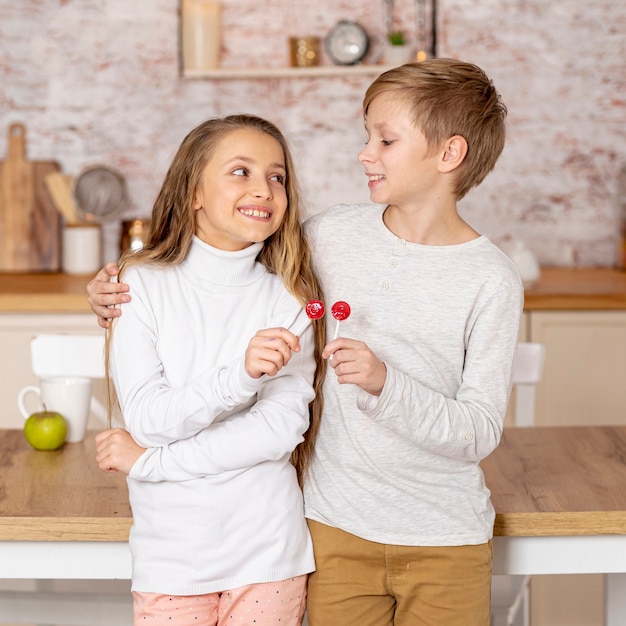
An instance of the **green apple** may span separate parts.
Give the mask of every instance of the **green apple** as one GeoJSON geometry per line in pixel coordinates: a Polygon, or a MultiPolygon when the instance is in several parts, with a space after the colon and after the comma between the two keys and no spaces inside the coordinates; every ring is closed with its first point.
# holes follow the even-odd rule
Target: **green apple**
{"type": "Polygon", "coordinates": [[[24,430],[25,438],[30,445],[37,450],[55,450],[59,448],[64,444],[67,432],[67,426],[65,418],[59,412],[44,410],[30,415],[25,422],[24,430]]]}

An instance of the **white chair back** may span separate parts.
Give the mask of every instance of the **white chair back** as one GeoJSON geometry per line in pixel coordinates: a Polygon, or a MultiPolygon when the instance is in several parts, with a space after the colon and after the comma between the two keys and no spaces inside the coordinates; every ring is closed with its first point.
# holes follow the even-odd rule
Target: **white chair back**
{"type": "MultiPolygon", "coordinates": [[[[33,372],[40,378],[63,376],[77,376],[101,380],[105,377],[104,356],[105,338],[104,333],[96,335],[45,334],[34,337],[31,341],[31,364],[33,372]]],[[[96,398],[92,397],[91,404],[91,412],[106,424],[107,418],[107,411],[96,398]]]]}
{"type": "Polygon", "coordinates": [[[33,372],[39,377],[60,376],[80,376],[99,379],[105,377],[104,360],[104,335],[71,335],[57,334],[55,335],[39,335],[31,340],[31,360],[33,372]]]}
{"type": "MultiPolygon", "coordinates": [[[[512,370],[512,380],[515,397],[514,412],[515,426],[526,427],[534,424],[535,412],[535,386],[542,379],[545,357],[545,346],[539,343],[527,342],[520,342],[517,347],[512,370]]],[[[530,620],[530,596],[529,592],[531,576],[525,575],[497,575],[492,578],[491,598],[491,626],[529,626],[530,620]]]]}
{"type": "Polygon", "coordinates": [[[512,381],[515,393],[514,416],[516,426],[529,426],[534,424],[535,410],[535,385],[540,382],[543,372],[545,357],[545,347],[542,343],[526,342],[519,342],[517,348],[512,371],[512,381]]]}

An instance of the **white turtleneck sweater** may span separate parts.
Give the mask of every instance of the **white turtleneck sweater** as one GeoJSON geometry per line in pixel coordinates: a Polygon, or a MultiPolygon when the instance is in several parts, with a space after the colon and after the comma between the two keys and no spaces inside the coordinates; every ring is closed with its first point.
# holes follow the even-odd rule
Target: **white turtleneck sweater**
{"type": "Polygon", "coordinates": [[[282,580],[314,570],[311,542],[304,519],[302,496],[289,458],[308,426],[308,405],[313,396],[312,384],[314,369],[312,330],[301,334],[301,349],[275,377],[250,378],[243,369],[244,353],[252,336],[260,329],[274,327],[298,327],[307,318],[298,302],[287,292],[278,277],[269,273],[255,260],[263,244],[256,244],[238,252],[219,251],[195,238],[190,253],[183,263],[173,266],[131,266],[122,277],[130,286],[133,297],[114,324],[111,354],[111,370],[127,428],[138,443],[149,448],[133,467],[127,482],[134,519],[130,539],[133,562],[133,590],[178,595],[205,594],[254,583],[282,580]]]}

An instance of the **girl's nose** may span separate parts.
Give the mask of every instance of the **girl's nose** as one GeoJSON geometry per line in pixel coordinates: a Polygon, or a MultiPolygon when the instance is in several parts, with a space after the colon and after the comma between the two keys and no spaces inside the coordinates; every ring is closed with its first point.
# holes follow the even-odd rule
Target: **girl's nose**
{"type": "Polygon", "coordinates": [[[272,193],[271,186],[267,180],[263,179],[255,182],[254,191],[254,197],[261,198],[272,199],[272,193]]]}

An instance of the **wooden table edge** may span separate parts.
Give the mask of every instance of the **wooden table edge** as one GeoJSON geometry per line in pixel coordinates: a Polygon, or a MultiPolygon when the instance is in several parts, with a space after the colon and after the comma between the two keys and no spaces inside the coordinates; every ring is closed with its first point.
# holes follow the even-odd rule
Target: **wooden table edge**
{"type": "Polygon", "coordinates": [[[0,541],[88,541],[111,542],[127,542],[133,519],[112,517],[86,518],[81,517],[69,518],[47,517],[32,518],[27,517],[0,517],[0,541]]]}
{"type": "Polygon", "coordinates": [[[539,512],[517,513],[497,513],[494,525],[494,536],[571,536],[594,535],[626,535],[626,511],[604,511],[600,512],[591,511],[587,512],[539,512]]]}

